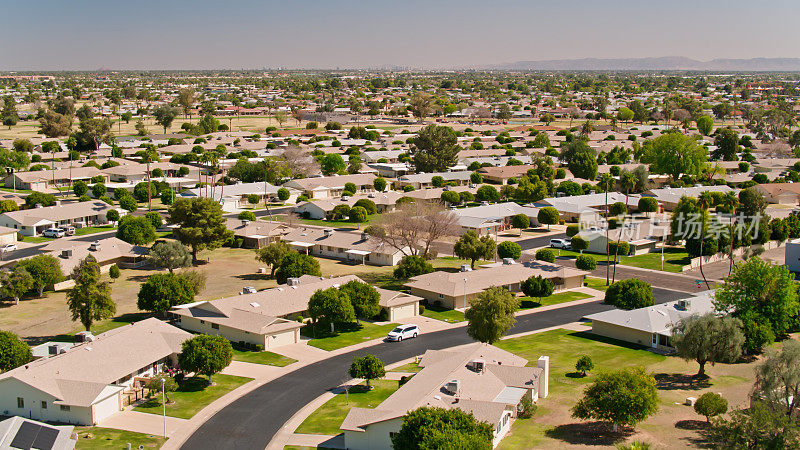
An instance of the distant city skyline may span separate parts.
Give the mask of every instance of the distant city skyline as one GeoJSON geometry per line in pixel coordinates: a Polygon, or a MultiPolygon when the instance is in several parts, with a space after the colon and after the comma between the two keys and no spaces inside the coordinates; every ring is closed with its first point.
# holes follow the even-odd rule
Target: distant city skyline
{"type": "Polygon", "coordinates": [[[35,0],[4,4],[5,23],[1,29],[0,70],[195,69],[244,69],[279,68],[334,69],[399,67],[417,69],[478,68],[521,61],[592,58],[628,58],[681,56],[704,61],[720,58],[800,58],[800,30],[794,22],[800,15],[800,4],[789,0],[775,0],[768,3],[736,0],[680,1],[663,2],[623,0],[565,0],[553,3],[536,0],[481,1],[473,0],[421,0],[359,2],[352,0],[290,2],[239,0],[233,2],[170,0],[163,1],[35,0]]]}

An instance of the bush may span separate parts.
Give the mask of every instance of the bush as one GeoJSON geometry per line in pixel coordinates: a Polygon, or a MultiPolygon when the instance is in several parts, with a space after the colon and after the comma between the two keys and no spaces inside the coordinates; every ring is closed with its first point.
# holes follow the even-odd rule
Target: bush
{"type": "Polygon", "coordinates": [[[522,419],[528,419],[532,417],[535,413],[537,409],[537,405],[533,403],[532,399],[531,399],[526,396],[522,400],[520,404],[521,409],[518,413],[518,417],[522,419]]]}
{"type": "Polygon", "coordinates": [[[576,259],[576,267],[581,270],[589,271],[593,271],[597,268],[597,264],[596,260],[592,257],[588,255],[579,255],[576,259]]]}
{"type": "Polygon", "coordinates": [[[719,415],[726,413],[728,409],[728,401],[718,394],[711,392],[706,392],[698,398],[694,405],[694,409],[698,414],[706,417],[708,422],[710,422],[710,418],[719,415]]]}
{"type": "Polygon", "coordinates": [[[237,218],[240,220],[247,220],[254,221],[257,219],[256,218],[255,214],[251,211],[243,211],[238,214],[237,218]]]}
{"type": "Polygon", "coordinates": [[[588,249],[589,242],[586,240],[576,235],[571,238],[570,245],[572,249],[578,251],[582,253],[582,251],[588,249]]]}
{"type": "Polygon", "coordinates": [[[120,277],[121,273],[119,267],[115,264],[113,264],[109,269],[109,275],[112,279],[116,279],[120,277]]]}
{"type": "Polygon", "coordinates": [[[395,279],[405,279],[424,274],[430,273],[434,271],[433,266],[426,260],[423,257],[415,255],[408,255],[403,258],[394,270],[393,275],[395,279]]]}
{"type": "Polygon", "coordinates": [[[609,255],[614,255],[625,256],[630,253],[630,244],[624,241],[619,242],[619,250],[617,251],[617,241],[609,242],[609,255]]]}
{"type": "Polygon", "coordinates": [[[594,368],[594,365],[591,359],[588,355],[582,355],[577,361],[575,365],[576,371],[581,372],[582,376],[586,376],[586,373],[594,368]]]}
{"type": "Polygon", "coordinates": [[[654,299],[652,289],[650,284],[638,279],[630,279],[618,281],[612,284],[608,288],[605,295],[604,303],[609,304],[621,309],[628,310],[636,309],[654,305],[654,299]]]}
{"type": "Polygon", "coordinates": [[[423,315],[425,311],[425,306],[421,304],[419,306],[419,315],[423,315]]]}
{"type": "Polygon", "coordinates": [[[362,223],[367,221],[368,216],[367,211],[364,207],[360,206],[354,206],[349,212],[349,218],[351,222],[358,223],[362,223]]]}
{"type": "Polygon", "coordinates": [[[163,220],[160,214],[154,211],[150,211],[145,214],[145,217],[152,223],[154,228],[157,229],[161,228],[163,225],[163,220]]]}
{"type": "Polygon", "coordinates": [[[567,237],[571,238],[577,234],[580,230],[580,225],[578,224],[571,224],[567,226],[566,233],[567,237]]]}
{"type": "Polygon", "coordinates": [[[498,257],[503,258],[511,258],[515,260],[519,259],[521,255],[521,249],[520,245],[514,242],[509,241],[505,241],[500,243],[497,247],[497,251],[498,257]]]}
{"type": "Polygon", "coordinates": [[[546,248],[537,250],[535,257],[538,260],[553,263],[555,262],[556,254],[552,249],[546,248]]]}

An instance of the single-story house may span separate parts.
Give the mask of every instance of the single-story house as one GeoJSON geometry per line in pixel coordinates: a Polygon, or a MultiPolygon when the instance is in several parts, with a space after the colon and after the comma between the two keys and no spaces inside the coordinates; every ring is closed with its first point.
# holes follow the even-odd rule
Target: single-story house
{"type": "Polygon", "coordinates": [[[18,230],[4,226],[0,226],[0,247],[4,246],[8,244],[13,244],[17,242],[17,236],[18,230]]]}
{"type": "Polygon", "coordinates": [[[800,184],[796,183],[771,183],[769,184],[758,184],[754,186],[755,189],[763,194],[766,200],[770,203],[796,206],[800,205],[800,184]]]}
{"type": "Polygon", "coordinates": [[[536,168],[532,165],[511,165],[513,166],[490,167],[484,167],[476,171],[482,175],[484,181],[491,183],[504,185],[512,178],[517,179],[526,174],[528,170],[536,168]]]}
{"type": "Polygon", "coordinates": [[[106,419],[122,410],[129,402],[129,393],[139,390],[138,386],[154,375],[177,363],[177,356],[183,342],[191,338],[191,334],[156,319],[150,318],[100,334],[85,342],[52,356],[38,359],[12,370],[0,374],[0,411],[41,421],[91,426],[102,424],[106,419]]]}
{"type": "Polygon", "coordinates": [[[108,176],[99,169],[92,166],[85,167],[59,168],[55,170],[48,170],[25,172],[16,172],[5,177],[4,182],[5,186],[9,188],[23,189],[41,191],[46,191],[50,188],[70,185],[79,180],[88,182],[94,177],[99,176],[103,178],[103,182],[109,182],[108,176]]]}
{"type": "Polygon", "coordinates": [[[403,175],[397,179],[395,185],[400,187],[411,186],[415,189],[421,189],[431,187],[433,187],[432,178],[436,176],[443,178],[444,182],[454,182],[458,185],[470,185],[472,172],[464,170],[460,171],[456,171],[432,173],[423,173],[403,175]]]}
{"type": "Polygon", "coordinates": [[[721,192],[725,194],[729,192],[736,192],[738,191],[726,185],[714,185],[712,186],[698,186],[678,188],[673,188],[667,187],[659,189],[651,189],[645,192],[642,196],[647,196],[654,197],[665,211],[673,211],[683,196],[692,197],[697,198],[703,192],[721,192]]]}
{"type": "Polygon", "coordinates": [[[400,250],[386,244],[364,232],[351,231],[338,229],[330,229],[306,226],[296,228],[282,236],[283,240],[300,252],[319,257],[344,260],[356,263],[386,266],[396,266],[405,254],[400,250]]]}
{"type": "Polygon", "coordinates": [[[346,183],[351,183],[355,184],[357,191],[353,194],[364,193],[368,193],[374,191],[373,183],[376,176],[370,173],[368,174],[354,174],[337,176],[317,177],[294,179],[284,183],[284,187],[296,189],[308,198],[313,199],[337,197],[341,196],[346,183]]]}
{"type": "MultiPolygon", "coordinates": [[[[147,264],[147,256],[149,248],[130,244],[115,237],[109,237],[104,239],[89,242],[78,240],[55,240],[45,245],[41,249],[58,260],[63,272],[67,277],[78,264],[91,254],[98,262],[102,273],[106,273],[114,263],[121,268],[138,268],[147,264]]],[[[74,284],[70,279],[55,285],[56,290],[70,287],[74,284]]]]}
{"type": "Polygon", "coordinates": [[[47,207],[37,207],[30,209],[7,212],[0,215],[0,226],[12,228],[18,231],[24,236],[37,236],[46,229],[66,225],[77,227],[84,227],[99,224],[104,224],[108,223],[106,215],[109,210],[116,209],[122,217],[127,214],[126,210],[112,206],[102,201],[93,201],[70,203],[62,203],[58,200],[55,205],[47,207]]]}
{"type": "Polygon", "coordinates": [[[632,194],[627,197],[627,204],[625,194],[611,191],[606,197],[606,193],[601,193],[587,194],[575,196],[563,196],[546,198],[534,203],[534,206],[541,208],[542,207],[551,206],[558,210],[561,218],[566,221],[579,222],[591,222],[595,221],[599,218],[600,212],[604,211],[606,204],[610,205],[619,202],[626,203],[630,212],[637,209],[640,195],[636,194],[632,194]]]}
{"type": "MultiPolygon", "coordinates": [[[[130,183],[137,183],[146,181],[147,177],[147,164],[138,163],[125,160],[122,164],[104,169],[101,171],[106,174],[111,182],[130,183]]],[[[190,166],[186,166],[165,161],[166,162],[155,162],[150,164],[151,177],[153,181],[159,180],[161,177],[152,176],[153,171],[158,169],[162,172],[163,176],[172,177],[178,177],[181,168],[186,167],[189,171],[187,175],[195,181],[200,177],[200,169],[190,166]]]]}
{"type": "Polygon", "coordinates": [[[670,341],[672,334],[672,327],[680,322],[683,318],[693,315],[701,315],[714,311],[713,298],[713,290],[709,290],[687,298],[647,307],[630,310],[614,309],[590,315],[584,318],[592,321],[592,333],[626,342],[632,343],[663,350],[673,350],[670,341]]]}
{"type": "MultiPolygon", "coordinates": [[[[259,197],[259,203],[263,203],[265,198],[270,202],[279,202],[284,203],[278,197],[278,191],[282,187],[263,182],[256,182],[252,183],[238,183],[230,185],[220,186],[216,186],[213,192],[213,199],[223,204],[223,209],[227,210],[238,208],[242,205],[247,205],[249,195],[255,195],[259,197]]],[[[207,188],[194,188],[182,192],[180,196],[189,198],[196,197],[212,197],[212,191],[207,188]]],[[[300,194],[299,190],[292,188],[287,188],[289,195],[286,203],[294,203],[300,194]]]]}
{"type": "Polygon", "coordinates": [[[506,202],[504,203],[487,204],[479,206],[466,208],[453,209],[452,213],[457,217],[458,223],[461,228],[462,232],[474,231],[480,235],[487,235],[494,234],[512,227],[512,217],[521,214],[526,215],[529,219],[532,226],[538,226],[538,216],[539,208],[523,206],[513,202],[506,202]]]}
{"type": "Polygon", "coordinates": [[[294,210],[297,214],[306,215],[311,219],[323,219],[330,218],[335,207],[343,204],[352,208],[356,202],[362,199],[366,199],[375,203],[377,213],[383,213],[394,209],[398,200],[405,195],[404,193],[395,191],[386,191],[384,192],[372,192],[368,194],[359,194],[351,196],[343,196],[340,198],[329,198],[310,201],[302,203],[296,206],[294,210]]]}
{"type": "Polygon", "coordinates": [[[561,290],[577,288],[583,285],[584,278],[589,272],[540,261],[533,260],[524,263],[498,264],[475,270],[466,270],[468,266],[457,272],[438,271],[413,277],[405,284],[411,294],[419,296],[431,303],[455,309],[468,307],[471,300],[491,286],[502,286],[514,293],[521,291],[520,283],[532,276],[540,276],[549,279],[553,282],[555,290],[561,290]]]}
{"type": "Polygon", "coordinates": [[[229,218],[226,221],[226,228],[234,232],[234,237],[243,239],[243,243],[242,247],[257,249],[265,246],[271,243],[282,239],[282,237],[292,229],[284,223],[258,220],[254,221],[229,218]]]}
{"type": "Polygon", "coordinates": [[[448,409],[458,409],[473,414],[477,420],[489,423],[492,427],[492,444],[495,448],[510,429],[526,398],[535,402],[548,396],[549,368],[549,357],[543,355],[537,362],[537,367],[526,367],[528,361],[514,354],[484,343],[474,343],[452,349],[426,351],[418,364],[422,369],[385,400],[373,409],[356,407],[350,409],[340,428],[344,431],[345,447],[351,450],[392,450],[391,436],[399,431],[406,413],[421,407],[438,407],[448,409]]]}
{"type": "Polygon", "coordinates": [[[670,234],[670,221],[668,217],[664,219],[651,219],[626,222],[619,228],[606,231],[604,226],[600,229],[583,229],[577,235],[588,242],[587,252],[605,254],[608,242],[624,241],[630,245],[630,255],[637,255],[656,251],[656,243],[663,242],[670,234]]]}

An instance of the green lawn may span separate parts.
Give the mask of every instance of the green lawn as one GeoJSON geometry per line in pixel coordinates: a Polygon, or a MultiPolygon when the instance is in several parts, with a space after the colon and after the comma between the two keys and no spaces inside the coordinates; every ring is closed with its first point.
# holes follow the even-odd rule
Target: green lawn
{"type": "MultiPolygon", "coordinates": [[[[207,377],[193,377],[184,381],[176,392],[171,392],[169,396],[173,403],[168,403],[166,409],[167,416],[189,419],[206,406],[236,388],[252,380],[251,378],[217,374],[212,377],[215,385],[207,386],[207,377]]],[[[162,408],[160,398],[154,398],[138,406],[133,410],[154,414],[162,414],[162,408]]]]}
{"type": "MultiPolygon", "coordinates": [[[[682,268],[690,263],[690,259],[687,252],[683,248],[671,247],[664,248],[664,271],[669,272],[680,273],[682,268]]],[[[620,256],[620,265],[624,265],[655,270],[661,270],[661,251],[633,256],[620,256]]],[[[572,250],[555,250],[557,256],[565,257],[571,259],[575,259],[580,253],[572,250]]],[[[594,258],[600,264],[605,264],[608,255],[591,253],[584,251],[584,255],[594,258]]],[[[613,254],[610,259],[613,261],[613,254]]]]}
{"type": "Polygon", "coordinates": [[[603,278],[585,277],[585,283],[586,287],[605,292],[608,287],[606,284],[606,280],[603,278]]]}
{"type": "Polygon", "coordinates": [[[267,351],[256,352],[258,351],[245,351],[234,349],[234,353],[233,360],[238,361],[259,364],[270,365],[279,367],[283,367],[298,361],[297,360],[267,351]]]}
{"type": "Polygon", "coordinates": [[[334,333],[330,332],[329,328],[318,325],[314,331],[312,325],[307,325],[301,329],[301,334],[308,337],[312,337],[308,344],[326,351],[330,351],[345,347],[366,341],[386,336],[397,324],[378,325],[371,323],[362,321],[360,325],[355,323],[347,324],[336,324],[334,333]]]}
{"type": "Polygon", "coordinates": [[[112,231],[116,228],[112,225],[105,225],[103,226],[88,227],[76,228],[75,234],[79,236],[110,231],[112,231]]]}
{"type": "Polygon", "coordinates": [[[415,373],[421,371],[422,369],[419,365],[419,364],[415,362],[412,362],[398,367],[389,371],[394,372],[413,372],[415,373]]]}
{"type": "Polygon", "coordinates": [[[428,304],[429,305],[425,305],[425,309],[422,315],[433,319],[451,323],[461,322],[466,320],[463,312],[457,310],[449,309],[428,304]]]}
{"type": "Polygon", "coordinates": [[[341,433],[340,427],[350,408],[354,407],[369,408],[375,408],[390,395],[398,389],[398,381],[384,380],[373,380],[374,390],[366,391],[363,385],[356,386],[350,389],[349,395],[341,393],[332,398],[306,418],[296,431],[296,433],[334,435],[341,433]]]}
{"type": "Polygon", "coordinates": [[[34,237],[28,236],[24,236],[22,240],[23,242],[34,243],[43,243],[52,241],[55,239],[38,236],[34,237]]]}
{"type": "MultiPolygon", "coordinates": [[[[93,323],[91,329],[92,333],[96,335],[135,322],[151,317],[151,313],[147,312],[141,312],[137,313],[128,313],[108,319],[104,319],[93,323]]],[[[84,330],[83,325],[77,325],[72,332],[56,336],[51,340],[63,342],[73,342],[75,338],[74,334],[84,330]]]]}
{"type": "Polygon", "coordinates": [[[98,427],[75,427],[75,431],[78,435],[78,439],[74,448],[80,450],[107,449],[116,449],[121,450],[126,449],[126,444],[130,443],[134,449],[142,445],[146,448],[158,449],[164,444],[165,440],[162,436],[151,435],[122,430],[98,427]]]}
{"type": "Polygon", "coordinates": [[[520,297],[521,309],[526,309],[544,306],[552,305],[584,299],[592,297],[590,295],[582,292],[574,291],[568,291],[551,295],[551,296],[540,299],[533,297],[520,297]]]}
{"type": "Polygon", "coordinates": [[[172,237],[172,231],[170,230],[166,230],[168,231],[157,231],[156,233],[156,237],[157,239],[170,238],[172,237]]]}

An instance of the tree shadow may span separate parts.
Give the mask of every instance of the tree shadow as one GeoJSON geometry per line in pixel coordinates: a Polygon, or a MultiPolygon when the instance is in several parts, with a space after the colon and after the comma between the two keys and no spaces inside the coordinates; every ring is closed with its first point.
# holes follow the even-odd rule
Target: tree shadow
{"type": "Polygon", "coordinates": [[[246,274],[236,275],[235,278],[248,281],[258,281],[269,280],[269,274],[261,274],[255,273],[257,274],[246,274]]]}
{"type": "Polygon", "coordinates": [[[569,444],[575,445],[598,446],[610,446],[634,434],[634,430],[628,427],[619,427],[617,432],[613,432],[611,426],[604,422],[594,421],[596,422],[585,422],[560,425],[545,431],[545,435],[551,438],[560,440],[569,444]]]}
{"type": "Polygon", "coordinates": [[[707,421],[701,420],[680,420],[675,423],[675,427],[679,429],[695,431],[708,429],[709,425],[707,421]]]}
{"type": "Polygon", "coordinates": [[[688,442],[691,447],[698,448],[716,448],[710,438],[709,433],[710,426],[705,420],[680,420],[675,423],[675,428],[683,430],[696,432],[696,434],[692,434],[682,437],[681,439],[688,442]]]}
{"type": "Polygon", "coordinates": [[[589,374],[585,375],[583,373],[579,372],[575,371],[577,372],[570,372],[565,374],[566,377],[571,378],[577,379],[586,378],[588,375],[589,374]]]}
{"type": "Polygon", "coordinates": [[[711,387],[711,384],[708,378],[698,378],[695,374],[660,373],[653,376],[655,377],[658,390],[696,390],[705,389],[711,387]]]}
{"type": "Polygon", "coordinates": [[[606,337],[587,331],[578,331],[568,334],[571,336],[594,341],[609,344],[634,350],[648,350],[646,346],[629,342],[606,337]]]}
{"type": "Polygon", "coordinates": [[[205,377],[195,376],[194,377],[186,378],[179,384],[177,391],[180,392],[197,392],[202,391],[209,387],[208,380],[209,379],[205,377]]]}

